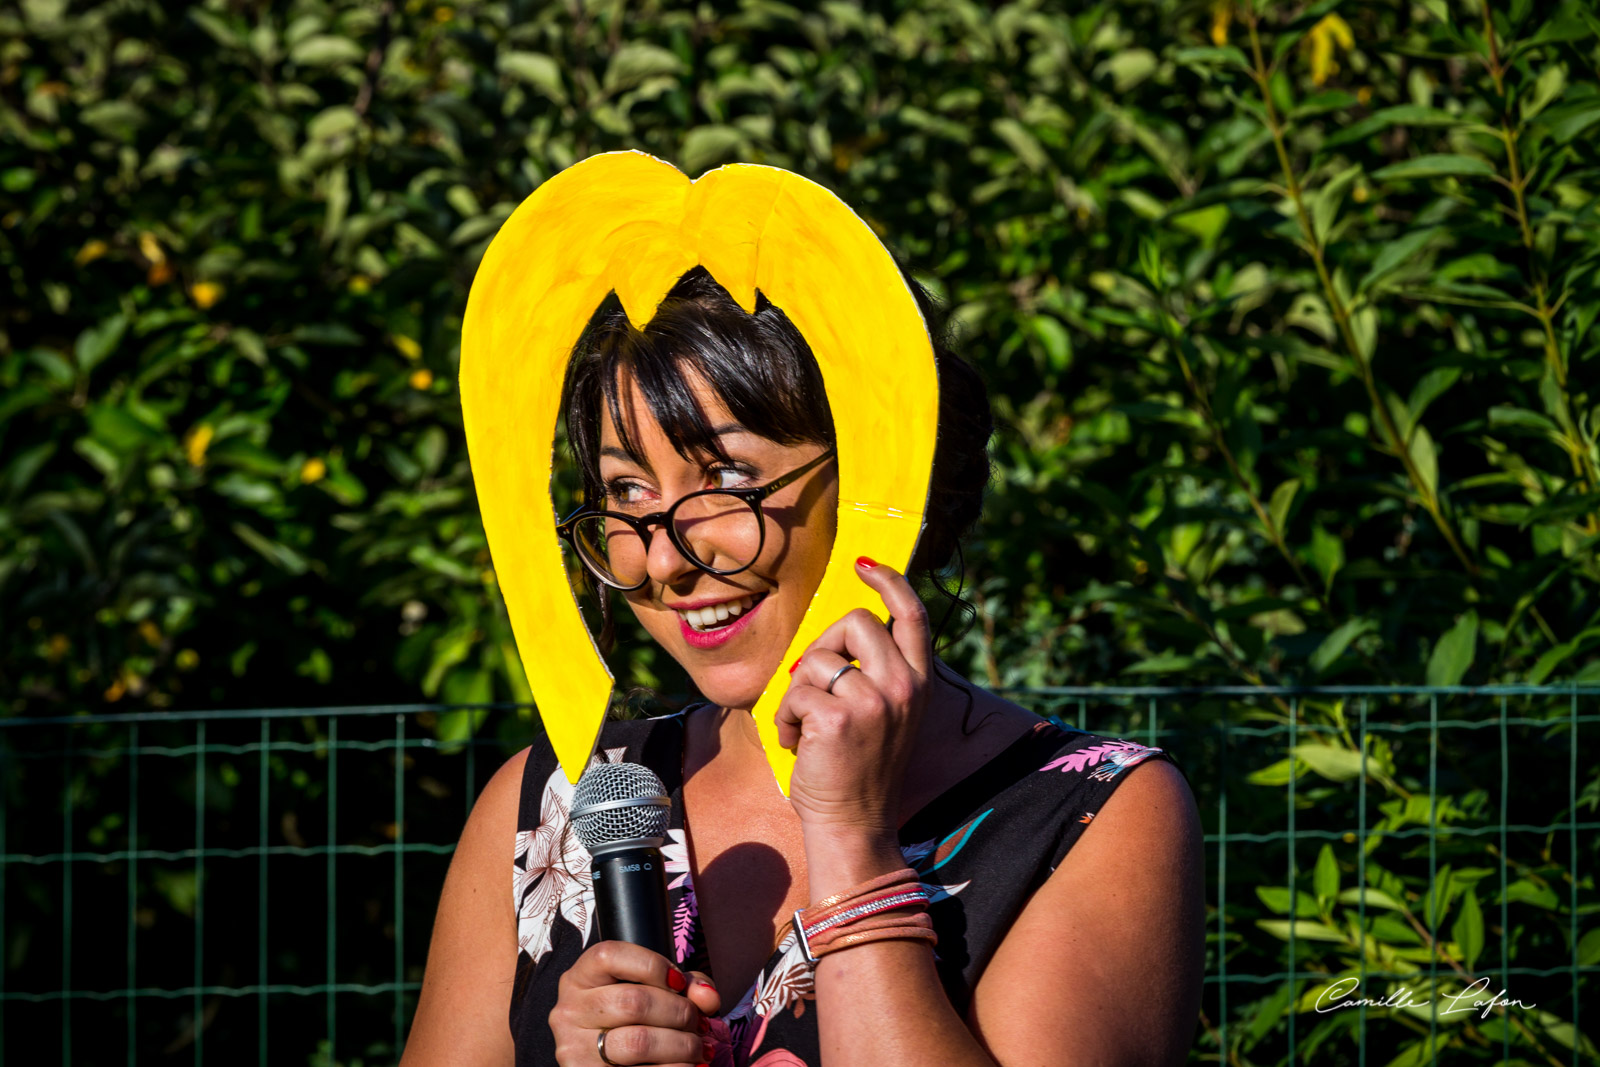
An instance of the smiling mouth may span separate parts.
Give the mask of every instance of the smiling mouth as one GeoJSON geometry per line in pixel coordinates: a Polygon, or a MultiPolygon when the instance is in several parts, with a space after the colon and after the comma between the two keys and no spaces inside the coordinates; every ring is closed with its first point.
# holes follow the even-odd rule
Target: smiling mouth
{"type": "Polygon", "coordinates": [[[765,597],[767,593],[761,593],[705,608],[678,612],[693,632],[700,633],[714,632],[731,624],[740,616],[751,609],[765,597]]]}

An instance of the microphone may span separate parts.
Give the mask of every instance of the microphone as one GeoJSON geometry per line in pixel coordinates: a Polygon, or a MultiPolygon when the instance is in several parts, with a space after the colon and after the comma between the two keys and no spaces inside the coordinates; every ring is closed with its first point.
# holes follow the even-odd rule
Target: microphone
{"type": "Polygon", "coordinates": [[[570,821],[579,840],[591,854],[599,939],[623,941],[642,946],[672,960],[664,859],[661,849],[667,835],[671,801],[657,775],[647,767],[630,763],[600,763],[589,768],[580,779],[573,798],[570,821]]]}

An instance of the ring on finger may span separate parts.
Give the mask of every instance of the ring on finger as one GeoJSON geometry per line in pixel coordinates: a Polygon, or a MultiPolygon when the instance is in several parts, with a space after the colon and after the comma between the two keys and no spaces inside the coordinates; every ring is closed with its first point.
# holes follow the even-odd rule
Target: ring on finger
{"type": "Polygon", "coordinates": [[[606,1050],[606,1039],[609,1032],[609,1028],[603,1028],[599,1030],[597,1037],[597,1049],[600,1060],[609,1067],[623,1067],[609,1059],[606,1050]]]}
{"type": "Polygon", "coordinates": [[[826,693],[831,694],[838,679],[848,671],[854,669],[859,669],[854,663],[847,663],[838,669],[830,678],[825,688],[826,693]]]}

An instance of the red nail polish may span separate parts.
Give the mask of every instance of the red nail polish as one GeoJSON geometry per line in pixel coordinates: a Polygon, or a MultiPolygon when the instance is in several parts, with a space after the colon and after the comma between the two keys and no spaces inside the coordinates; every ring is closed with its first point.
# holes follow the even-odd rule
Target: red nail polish
{"type": "Polygon", "coordinates": [[[878,566],[877,562],[866,556],[860,556],[856,561],[856,565],[865,569],[870,569],[878,566]]]}
{"type": "Polygon", "coordinates": [[[789,673],[792,675],[795,671],[803,658],[803,655],[793,663],[789,669],[789,673]]]}
{"type": "Polygon", "coordinates": [[[670,967],[667,978],[668,985],[673,991],[681,993],[685,991],[688,987],[688,980],[682,971],[670,967]]]}
{"type": "Polygon", "coordinates": [[[703,1058],[708,1062],[715,1057],[715,1048],[709,1041],[703,1042],[702,1053],[703,1058]]]}

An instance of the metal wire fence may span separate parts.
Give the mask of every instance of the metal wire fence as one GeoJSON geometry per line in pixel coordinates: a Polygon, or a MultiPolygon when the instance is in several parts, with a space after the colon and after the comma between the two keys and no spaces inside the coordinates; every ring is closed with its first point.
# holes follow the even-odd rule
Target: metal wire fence
{"type": "MultiPolygon", "coordinates": [[[[434,908],[456,837],[487,776],[539,730],[530,708],[413,706],[150,713],[0,720],[0,1061],[83,1063],[171,1062],[386,1063],[397,1060],[420,984],[434,908]]],[[[1582,1026],[1586,995],[1600,966],[1594,862],[1600,854],[1600,774],[1580,743],[1600,717],[1600,687],[1354,688],[1059,688],[1005,693],[1066,725],[1159,746],[1175,754],[1201,803],[1208,862],[1208,966],[1196,1062],[1415,1065],[1440,1060],[1569,1064],[1600,1061],[1582,1026]]]]}

